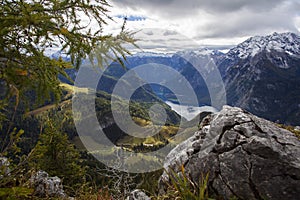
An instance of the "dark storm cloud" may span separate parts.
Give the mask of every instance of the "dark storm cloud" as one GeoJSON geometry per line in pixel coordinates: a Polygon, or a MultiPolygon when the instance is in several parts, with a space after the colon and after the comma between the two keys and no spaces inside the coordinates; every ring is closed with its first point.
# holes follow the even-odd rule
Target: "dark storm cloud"
{"type": "Polygon", "coordinates": [[[268,34],[275,31],[281,32],[288,31],[299,32],[295,25],[295,17],[300,15],[300,0],[113,0],[114,4],[120,7],[128,7],[137,10],[145,10],[151,19],[151,15],[156,15],[159,19],[167,21],[175,24],[177,19],[182,21],[176,24],[185,23],[190,23],[190,28],[196,30],[197,34],[196,38],[200,39],[205,38],[225,38],[246,36],[260,34],[268,34]],[[191,22],[185,19],[193,19],[191,22]]]}
{"type": "Polygon", "coordinates": [[[233,12],[242,9],[247,9],[256,11],[263,11],[271,9],[279,4],[283,2],[283,0],[200,0],[200,7],[201,7],[208,10],[209,11],[222,12],[233,12]]]}
{"type": "Polygon", "coordinates": [[[199,35],[198,38],[208,38],[206,37],[215,38],[229,38],[235,36],[246,36],[260,34],[269,34],[274,31],[283,32],[287,31],[298,32],[297,28],[294,23],[293,18],[297,16],[298,12],[300,9],[300,4],[298,0],[296,1],[284,1],[284,3],[278,5],[272,9],[262,12],[247,10],[240,10],[233,13],[228,13],[221,16],[214,16],[209,22],[204,25],[200,25],[198,28],[199,35]]]}
{"type": "Polygon", "coordinates": [[[216,13],[223,14],[221,13],[233,12],[242,9],[247,9],[252,10],[257,12],[261,12],[267,10],[269,10],[278,5],[289,0],[113,0],[114,3],[123,7],[130,7],[134,9],[142,9],[151,10],[152,12],[159,13],[164,16],[177,17],[181,17],[184,15],[192,15],[200,10],[204,10],[209,13],[216,13]]]}

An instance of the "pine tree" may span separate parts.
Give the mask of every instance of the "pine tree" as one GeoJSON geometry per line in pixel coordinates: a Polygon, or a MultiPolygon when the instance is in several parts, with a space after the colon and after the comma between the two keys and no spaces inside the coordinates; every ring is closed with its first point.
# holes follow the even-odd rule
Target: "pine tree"
{"type": "Polygon", "coordinates": [[[117,36],[108,35],[104,35],[102,30],[107,21],[112,19],[107,15],[110,5],[104,0],[41,0],[32,0],[28,1],[18,0],[13,1],[9,0],[2,0],[0,3],[0,22],[1,26],[0,33],[0,111],[3,107],[3,101],[8,99],[12,96],[16,96],[17,102],[20,97],[24,97],[24,91],[29,89],[34,90],[40,102],[50,98],[51,93],[58,100],[60,96],[60,92],[58,74],[62,74],[66,76],[65,69],[74,66],[78,68],[83,58],[89,57],[98,59],[98,63],[102,64],[106,59],[111,58],[109,51],[120,61],[119,57],[123,57],[129,52],[121,46],[125,43],[135,44],[131,33],[127,32],[124,28],[125,23],[120,27],[121,31],[117,36]],[[57,47],[71,58],[71,64],[60,59],[52,59],[44,55],[45,50],[50,47],[57,47]],[[97,22],[96,30],[87,27],[92,22],[97,22]],[[83,18],[90,19],[84,24],[83,18]]]}
{"type": "MultiPolygon", "coordinates": [[[[95,58],[100,66],[112,58],[122,63],[121,58],[130,53],[123,46],[123,44],[135,44],[134,34],[125,30],[125,22],[120,28],[120,33],[116,36],[103,34],[103,28],[111,19],[108,15],[110,5],[104,0],[0,0],[0,7],[0,123],[0,143],[1,149],[6,149],[10,134],[14,128],[15,115],[22,115],[24,111],[17,110],[20,100],[31,104],[35,101],[40,104],[54,97],[56,101],[60,100],[61,91],[58,74],[66,76],[65,68],[79,68],[82,59],[88,58],[94,62],[95,58]],[[50,47],[57,47],[71,59],[69,63],[60,58],[55,59],[45,56],[45,50],[50,47]],[[92,22],[98,23],[98,28],[91,30],[88,25],[92,22]],[[83,18],[88,19],[87,23],[84,23],[83,18]]],[[[72,186],[81,181],[85,170],[77,163],[79,155],[74,146],[69,143],[65,134],[60,132],[60,126],[58,122],[49,121],[46,126],[35,149],[32,164],[36,161],[35,167],[42,168],[52,175],[63,177],[64,183],[72,186]]],[[[11,179],[16,180],[20,177],[11,175],[11,179]]]]}
{"type": "Polygon", "coordinates": [[[60,125],[52,119],[48,119],[46,126],[42,134],[40,135],[39,140],[35,148],[34,148],[30,163],[36,170],[44,170],[52,176],[57,176],[63,179],[63,184],[69,188],[69,191],[78,189],[80,187],[85,183],[85,175],[86,171],[85,167],[80,165],[80,156],[79,151],[75,149],[74,145],[69,142],[67,134],[60,132],[60,125]]]}

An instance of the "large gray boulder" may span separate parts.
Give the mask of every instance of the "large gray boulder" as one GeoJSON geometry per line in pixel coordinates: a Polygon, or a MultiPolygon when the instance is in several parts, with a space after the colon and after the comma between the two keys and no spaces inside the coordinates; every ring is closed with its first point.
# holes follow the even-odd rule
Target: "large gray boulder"
{"type": "Polygon", "coordinates": [[[44,197],[50,197],[63,198],[61,199],[67,198],[67,196],[64,192],[62,182],[61,184],[61,179],[55,176],[56,177],[49,177],[48,173],[44,171],[41,170],[36,173],[30,178],[30,182],[33,187],[35,190],[34,192],[35,196],[44,197]]]}
{"type": "MultiPolygon", "coordinates": [[[[191,138],[180,144],[170,152],[166,159],[164,166],[167,171],[171,169],[176,172],[179,172],[179,166],[183,165],[185,169],[185,173],[194,181],[198,183],[200,177],[209,173],[208,187],[211,195],[220,196],[226,199],[234,196],[240,199],[299,199],[300,195],[300,141],[294,134],[284,129],[280,128],[275,124],[266,120],[257,117],[238,108],[224,106],[220,112],[207,117],[201,122],[199,131],[194,134],[191,138]]],[[[160,183],[160,192],[164,192],[166,183],[170,181],[167,172],[161,176],[160,183]]]]}

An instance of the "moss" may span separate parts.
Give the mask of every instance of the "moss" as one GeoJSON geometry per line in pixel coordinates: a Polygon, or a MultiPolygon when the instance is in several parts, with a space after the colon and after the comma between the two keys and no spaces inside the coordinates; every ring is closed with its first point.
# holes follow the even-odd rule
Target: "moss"
{"type": "Polygon", "coordinates": [[[277,124],[278,126],[279,127],[287,130],[291,132],[296,135],[299,140],[300,138],[300,130],[296,129],[294,126],[279,124],[277,124]]]}

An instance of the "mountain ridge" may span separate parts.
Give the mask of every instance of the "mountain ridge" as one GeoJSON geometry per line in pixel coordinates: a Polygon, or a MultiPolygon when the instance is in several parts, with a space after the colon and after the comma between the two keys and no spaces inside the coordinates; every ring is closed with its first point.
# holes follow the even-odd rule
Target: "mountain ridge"
{"type": "MultiPolygon", "coordinates": [[[[248,39],[232,48],[225,54],[213,48],[202,48],[191,50],[185,50],[172,54],[165,54],[150,52],[142,52],[130,56],[124,61],[128,71],[138,66],[153,63],[169,66],[173,69],[177,71],[189,81],[198,98],[199,106],[206,105],[211,105],[210,96],[205,79],[199,72],[186,58],[200,60],[200,70],[205,70],[209,72],[205,62],[211,58],[219,70],[221,76],[226,88],[227,104],[240,107],[264,118],[286,124],[299,125],[300,109],[300,102],[297,101],[300,99],[300,77],[300,36],[292,32],[280,33],[275,33],[264,36],[255,36],[248,39]]],[[[176,103],[176,96],[168,90],[158,85],[150,85],[149,90],[152,90],[158,97],[164,101],[171,101],[176,103]]],[[[109,69],[107,74],[115,76],[118,72],[113,69],[109,69]]],[[[181,80],[176,77],[166,77],[164,80],[172,81],[181,80]]]]}
{"type": "Polygon", "coordinates": [[[251,37],[230,50],[227,54],[227,56],[236,55],[238,54],[239,57],[243,59],[248,58],[249,56],[253,57],[257,54],[264,50],[268,52],[275,51],[273,50],[280,52],[284,52],[290,55],[294,55],[299,56],[300,54],[300,37],[298,36],[294,33],[290,32],[280,33],[275,32],[271,35],[263,36],[257,36],[251,37]]]}
{"type": "Polygon", "coordinates": [[[225,71],[223,77],[226,87],[228,104],[246,109],[258,116],[274,121],[282,123],[295,125],[300,124],[299,118],[300,114],[299,100],[300,94],[300,89],[299,85],[300,81],[300,47],[300,37],[293,33],[283,33],[281,34],[275,33],[271,35],[258,37],[258,36],[250,38],[229,51],[227,55],[223,58],[218,67],[225,71]]]}

